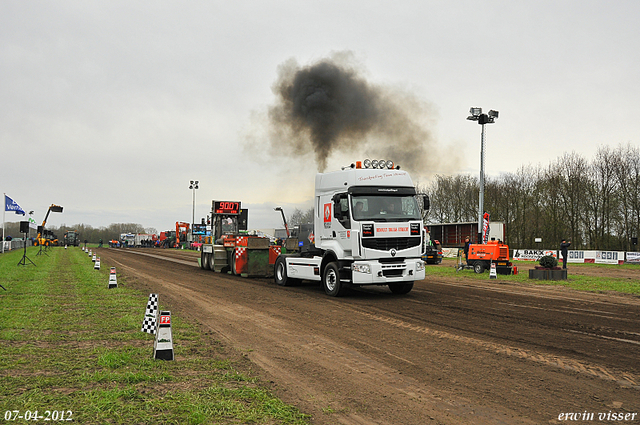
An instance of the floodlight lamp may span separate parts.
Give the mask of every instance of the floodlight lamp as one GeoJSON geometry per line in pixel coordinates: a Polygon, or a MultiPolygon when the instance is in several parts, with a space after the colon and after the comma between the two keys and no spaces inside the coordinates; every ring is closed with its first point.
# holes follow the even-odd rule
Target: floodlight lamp
{"type": "Polygon", "coordinates": [[[279,206],[278,206],[273,209],[276,211],[282,211],[282,208],[279,206]]]}
{"type": "Polygon", "coordinates": [[[488,113],[489,116],[495,119],[497,119],[499,114],[499,112],[494,110],[490,110],[488,113]]]}
{"type": "Polygon", "coordinates": [[[378,160],[375,160],[375,159],[371,161],[371,164],[374,169],[377,168],[378,168],[378,160]]]}
{"type": "Polygon", "coordinates": [[[365,159],[363,163],[364,167],[367,168],[371,168],[372,164],[371,165],[371,160],[369,159],[365,159]]]}
{"type": "Polygon", "coordinates": [[[482,108],[475,107],[471,107],[470,109],[470,113],[473,117],[477,117],[482,114],[482,108]]]}

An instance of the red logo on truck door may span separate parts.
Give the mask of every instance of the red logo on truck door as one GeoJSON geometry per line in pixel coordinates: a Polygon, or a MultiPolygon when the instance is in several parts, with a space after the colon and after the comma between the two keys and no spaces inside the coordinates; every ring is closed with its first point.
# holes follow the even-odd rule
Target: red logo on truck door
{"type": "Polygon", "coordinates": [[[329,228],[331,227],[332,215],[332,204],[330,203],[326,203],[328,204],[324,204],[324,225],[325,229],[329,228]]]}
{"type": "Polygon", "coordinates": [[[329,222],[330,224],[331,220],[331,204],[329,203],[324,205],[324,221],[325,223],[329,222]]]}

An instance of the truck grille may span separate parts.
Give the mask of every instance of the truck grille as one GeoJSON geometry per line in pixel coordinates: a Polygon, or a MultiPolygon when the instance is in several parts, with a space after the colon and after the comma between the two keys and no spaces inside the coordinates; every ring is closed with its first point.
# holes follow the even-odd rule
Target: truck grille
{"type": "Polygon", "coordinates": [[[395,268],[387,269],[383,267],[382,272],[384,277],[402,277],[404,272],[404,268],[395,268]]]}
{"type": "Polygon", "coordinates": [[[407,249],[412,247],[419,246],[421,242],[421,237],[405,237],[403,238],[363,238],[362,243],[363,247],[383,251],[387,251],[392,249],[401,250],[407,249]]]}

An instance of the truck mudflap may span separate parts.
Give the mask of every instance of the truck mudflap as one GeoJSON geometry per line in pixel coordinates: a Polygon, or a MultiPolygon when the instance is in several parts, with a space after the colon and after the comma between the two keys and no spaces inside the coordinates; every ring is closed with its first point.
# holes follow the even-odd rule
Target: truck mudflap
{"type": "Polygon", "coordinates": [[[352,278],[352,283],[356,285],[386,285],[392,283],[410,282],[425,279],[425,263],[419,259],[406,259],[405,261],[399,262],[389,263],[374,261],[357,261],[351,264],[352,278]]]}

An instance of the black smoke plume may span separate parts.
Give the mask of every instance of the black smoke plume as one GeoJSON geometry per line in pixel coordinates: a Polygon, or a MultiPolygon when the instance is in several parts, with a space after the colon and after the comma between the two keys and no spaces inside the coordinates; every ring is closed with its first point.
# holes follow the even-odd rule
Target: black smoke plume
{"type": "Polygon", "coordinates": [[[411,94],[404,91],[370,83],[356,65],[350,53],[339,53],[302,68],[292,59],[279,66],[277,79],[272,88],[277,100],[269,109],[268,116],[271,147],[274,153],[296,155],[311,153],[315,155],[318,171],[325,171],[329,156],[335,152],[349,153],[358,151],[358,158],[385,159],[394,161],[405,169],[425,174],[434,172],[437,164],[442,164],[442,159],[433,158],[429,155],[433,143],[426,124],[432,120],[428,105],[411,94]]]}

